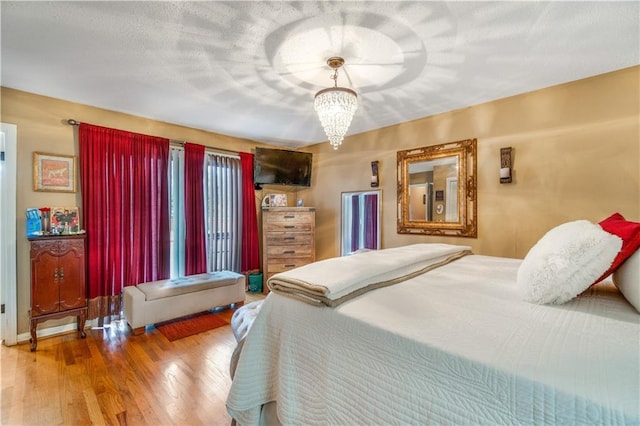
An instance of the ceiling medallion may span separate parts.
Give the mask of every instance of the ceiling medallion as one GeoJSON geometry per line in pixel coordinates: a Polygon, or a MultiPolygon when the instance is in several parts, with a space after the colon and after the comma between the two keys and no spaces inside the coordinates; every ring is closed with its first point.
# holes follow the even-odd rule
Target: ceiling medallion
{"type": "Polygon", "coordinates": [[[356,92],[348,88],[338,87],[337,82],[338,70],[344,63],[344,59],[340,57],[332,57],[327,60],[327,64],[334,70],[334,74],[330,78],[334,80],[334,87],[323,89],[316,93],[314,101],[314,107],[319,117],[320,121],[331,144],[334,149],[338,149],[341,144],[350,125],[354,114],[358,106],[356,92]]]}

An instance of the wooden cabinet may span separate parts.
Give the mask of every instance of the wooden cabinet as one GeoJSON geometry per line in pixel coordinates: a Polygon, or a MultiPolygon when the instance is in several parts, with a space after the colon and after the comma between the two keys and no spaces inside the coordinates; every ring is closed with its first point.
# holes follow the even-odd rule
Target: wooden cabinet
{"type": "Polygon", "coordinates": [[[274,274],[295,268],[315,261],[315,209],[307,207],[272,207],[262,209],[263,243],[263,265],[265,284],[262,289],[266,293],[268,289],[265,282],[274,274]]]}
{"type": "Polygon", "coordinates": [[[29,239],[31,244],[31,306],[30,317],[31,351],[35,351],[37,346],[37,335],[36,331],[38,322],[73,315],[77,317],[77,328],[82,338],[86,337],[84,330],[87,313],[85,257],[85,236],[74,236],[42,237],[29,239]]]}

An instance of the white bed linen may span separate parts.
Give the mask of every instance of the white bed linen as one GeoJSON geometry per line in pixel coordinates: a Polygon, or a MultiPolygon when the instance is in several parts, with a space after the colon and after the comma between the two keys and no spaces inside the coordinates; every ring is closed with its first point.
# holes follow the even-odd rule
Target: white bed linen
{"type": "Polygon", "coordinates": [[[471,255],[402,283],[362,295],[335,308],[313,306],[270,293],[246,339],[227,401],[228,412],[242,424],[257,424],[262,403],[277,401],[278,417],[283,424],[640,424],[640,317],[609,281],[601,284],[562,306],[533,305],[519,300],[514,283],[520,260],[471,255]]]}
{"type": "Polygon", "coordinates": [[[347,256],[332,258],[316,262],[274,275],[268,281],[269,288],[274,292],[290,296],[315,305],[337,306],[347,300],[373,289],[391,285],[440,266],[471,253],[471,247],[447,244],[414,244],[389,249],[368,251],[347,256]]]}

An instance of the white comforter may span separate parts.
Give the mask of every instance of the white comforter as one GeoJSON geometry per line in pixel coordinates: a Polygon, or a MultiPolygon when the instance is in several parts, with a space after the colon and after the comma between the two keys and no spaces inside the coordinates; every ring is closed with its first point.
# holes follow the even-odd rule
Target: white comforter
{"type": "Polygon", "coordinates": [[[367,251],[348,256],[332,258],[316,262],[275,275],[268,280],[268,286],[272,291],[316,305],[336,306],[343,302],[373,289],[396,284],[413,276],[418,275],[471,253],[471,247],[446,244],[414,244],[388,249],[367,251]]]}
{"type": "Polygon", "coordinates": [[[270,293],[245,342],[227,402],[228,412],[242,424],[257,424],[262,404],[277,400],[278,417],[283,424],[580,424],[640,424],[640,317],[610,283],[602,283],[567,304],[559,306],[534,305],[518,300],[514,285],[519,260],[471,255],[396,285],[378,289],[348,301],[336,308],[313,306],[270,293]]]}

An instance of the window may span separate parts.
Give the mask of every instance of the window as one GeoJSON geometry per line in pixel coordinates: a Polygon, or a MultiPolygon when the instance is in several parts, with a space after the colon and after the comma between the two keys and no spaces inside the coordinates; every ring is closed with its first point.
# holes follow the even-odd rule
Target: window
{"type": "Polygon", "coordinates": [[[240,272],[241,255],[240,250],[242,238],[242,204],[241,167],[239,158],[207,153],[205,157],[206,168],[205,173],[205,208],[207,239],[207,271],[227,270],[240,272]]]}
{"type": "MultiPolygon", "coordinates": [[[[227,270],[239,272],[241,259],[242,223],[242,206],[241,167],[240,158],[205,152],[203,188],[205,204],[207,271],[227,270]]],[[[185,228],[184,205],[184,151],[180,148],[172,148],[169,176],[170,186],[171,277],[184,276],[184,249],[185,228]]]]}

